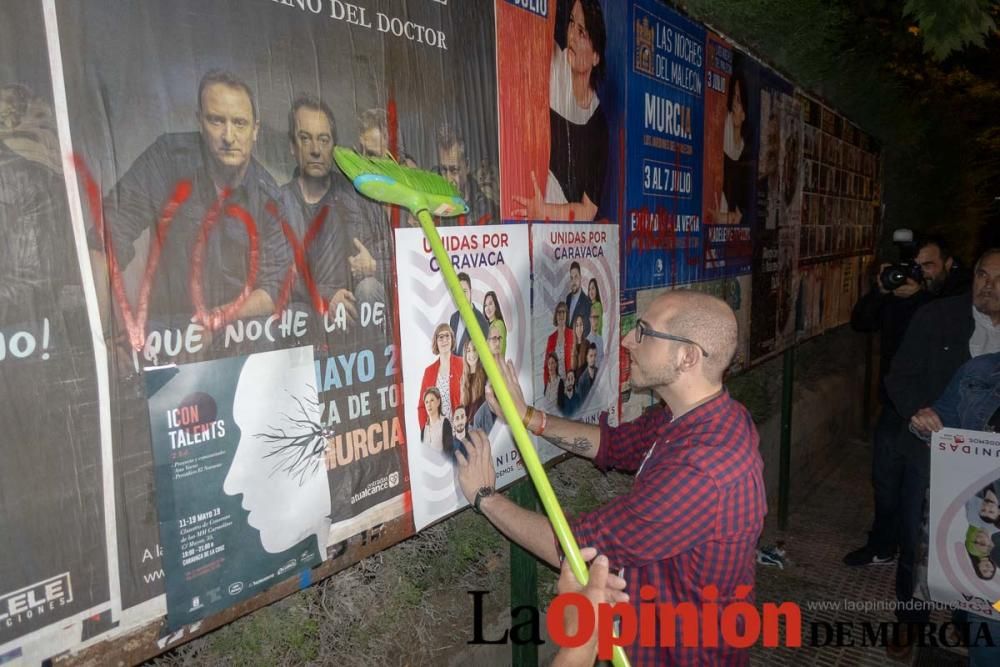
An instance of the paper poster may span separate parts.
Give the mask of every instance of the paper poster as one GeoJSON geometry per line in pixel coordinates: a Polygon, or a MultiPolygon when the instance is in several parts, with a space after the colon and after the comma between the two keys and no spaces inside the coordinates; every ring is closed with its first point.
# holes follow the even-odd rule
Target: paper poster
{"type": "Polygon", "coordinates": [[[326,472],[327,433],[321,423],[312,350],[309,346],[145,370],[166,591],[169,631],[222,610],[324,560],[331,510],[331,491],[326,472]]]}
{"type": "Polygon", "coordinates": [[[935,602],[950,604],[982,616],[1000,618],[992,606],[1000,597],[1000,577],[996,576],[1000,555],[1000,434],[946,428],[933,434],[931,445],[928,576],[930,595],[935,602]]]}
{"type": "MultiPolygon", "coordinates": [[[[401,332],[402,362],[407,449],[414,521],[417,530],[467,505],[457,483],[455,453],[469,427],[488,431],[500,487],[523,475],[522,463],[508,428],[493,413],[485,396],[487,382],[484,370],[421,229],[401,229],[396,231],[401,321],[409,323],[401,332]]],[[[495,358],[511,360],[517,369],[519,383],[529,404],[533,399],[530,305],[530,264],[528,227],[523,225],[441,228],[441,238],[495,358]]]]}
{"type": "Polygon", "coordinates": [[[27,662],[37,662],[111,627],[110,611],[116,583],[108,574],[108,540],[114,517],[106,514],[104,492],[106,480],[100,432],[98,383],[91,328],[68,207],[41,1],[13,0],[0,7],[0,234],[0,431],[0,535],[4,544],[4,557],[0,559],[0,656],[16,650],[27,662]]]}
{"type": "Polygon", "coordinates": [[[610,424],[616,425],[618,420],[619,376],[618,226],[584,225],[533,224],[531,228],[534,284],[533,322],[534,406],[548,413],[595,424],[600,414],[608,411],[610,424]]]}
{"type": "Polygon", "coordinates": [[[756,213],[753,223],[754,252],[750,346],[750,362],[755,362],[782,351],[794,342],[796,302],[798,295],[798,261],[802,187],[802,124],[800,103],[792,94],[791,85],[767,70],[762,70],[760,96],[760,128],[756,193],[756,213]]]}
{"type": "Polygon", "coordinates": [[[705,97],[705,28],[652,0],[637,0],[629,4],[630,16],[629,45],[632,55],[628,69],[628,116],[625,212],[622,220],[623,268],[623,290],[650,288],[695,281],[701,278],[704,261],[702,206],[704,101],[705,97]]]}
{"type": "Polygon", "coordinates": [[[705,65],[705,100],[703,213],[705,226],[705,247],[704,276],[708,278],[749,273],[753,257],[751,236],[752,222],[755,213],[754,196],[757,162],[756,156],[759,107],[757,103],[756,61],[710,31],[707,35],[705,65]]]}
{"type": "Polygon", "coordinates": [[[498,80],[500,110],[502,213],[504,220],[540,220],[590,222],[596,220],[618,220],[620,210],[625,83],[623,74],[627,51],[616,47],[625,41],[626,17],[619,4],[605,0],[554,0],[538,3],[497,0],[498,80]]]}

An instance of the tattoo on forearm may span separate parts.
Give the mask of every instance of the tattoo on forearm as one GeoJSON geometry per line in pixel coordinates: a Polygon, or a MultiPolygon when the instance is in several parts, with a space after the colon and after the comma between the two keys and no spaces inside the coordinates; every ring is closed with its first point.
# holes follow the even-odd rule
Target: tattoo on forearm
{"type": "Polygon", "coordinates": [[[589,438],[581,436],[576,437],[571,440],[563,437],[552,435],[543,435],[544,438],[554,445],[573,453],[584,454],[591,450],[592,444],[589,438]]]}

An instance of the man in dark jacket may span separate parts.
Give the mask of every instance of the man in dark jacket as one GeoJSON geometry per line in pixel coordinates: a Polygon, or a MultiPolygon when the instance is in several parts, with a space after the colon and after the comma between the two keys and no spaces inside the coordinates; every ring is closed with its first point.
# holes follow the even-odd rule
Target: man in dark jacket
{"type": "MultiPolygon", "coordinates": [[[[942,393],[958,368],[972,356],[1000,351],[1000,249],[991,249],[984,253],[975,266],[972,294],[937,299],[921,308],[913,317],[884,382],[886,392],[897,413],[907,421],[919,410],[932,404],[942,393]]],[[[904,460],[904,470],[898,498],[899,554],[896,577],[896,595],[900,602],[912,601],[916,584],[915,573],[925,498],[929,483],[929,451],[925,443],[907,431],[902,431],[896,442],[904,460]]],[[[901,623],[926,623],[929,617],[929,609],[904,609],[901,604],[895,613],[901,623]]],[[[909,654],[913,636],[903,632],[902,646],[889,646],[892,656],[902,658],[909,654]]]]}

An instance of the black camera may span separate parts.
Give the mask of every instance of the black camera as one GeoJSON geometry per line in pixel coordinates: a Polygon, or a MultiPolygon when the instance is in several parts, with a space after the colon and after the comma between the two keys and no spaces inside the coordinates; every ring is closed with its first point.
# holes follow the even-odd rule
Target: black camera
{"type": "Polygon", "coordinates": [[[885,290],[890,292],[903,285],[907,282],[907,279],[912,279],[919,284],[923,284],[924,277],[920,265],[913,261],[909,260],[905,260],[885,267],[881,272],[879,276],[880,283],[885,290]]]}

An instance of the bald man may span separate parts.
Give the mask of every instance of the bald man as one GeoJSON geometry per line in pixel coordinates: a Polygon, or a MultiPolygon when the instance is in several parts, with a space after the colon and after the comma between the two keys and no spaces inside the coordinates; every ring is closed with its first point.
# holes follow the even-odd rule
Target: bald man
{"type": "MultiPolygon", "coordinates": [[[[666,405],[616,429],[609,426],[604,413],[598,425],[582,424],[527,408],[510,361],[503,367],[514,402],[528,429],[569,452],[588,458],[602,471],[613,469],[636,474],[632,491],[570,521],[578,544],[592,546],[608,557],[613,570],[623,569],[632,605],[641,603],[640,588],[651,585],[655,603],[693,603],[697,609],[707,597],[721,607],[740,600],[753,601],[755,550],[767,509],[757,432],[747,410],[729,396],[722,382],[737,347],[737,321],[726,302],[702,293],[679,290],[664,294],[653,302],[622,342],[629,353],[632,387],[652,390],[666,405]]],[[[459,482],[471,504],[509,538],[556,568],[560,562],[560,550],[547,517],[524,509],[495,493],[495,474],[489,443],[481,432],[473,432],[467,444],[468,458],[460,457],[459,482]]],[[[674,638],[674,646],[650,647],[634,643],[627,650],[633,665],[748,664],[748,651],[725,646],[681,646],[685,620],[678,615],[673,630],[658,625],[674,621],[658,617],[657,628],[645,631],[674,638]]]]}

